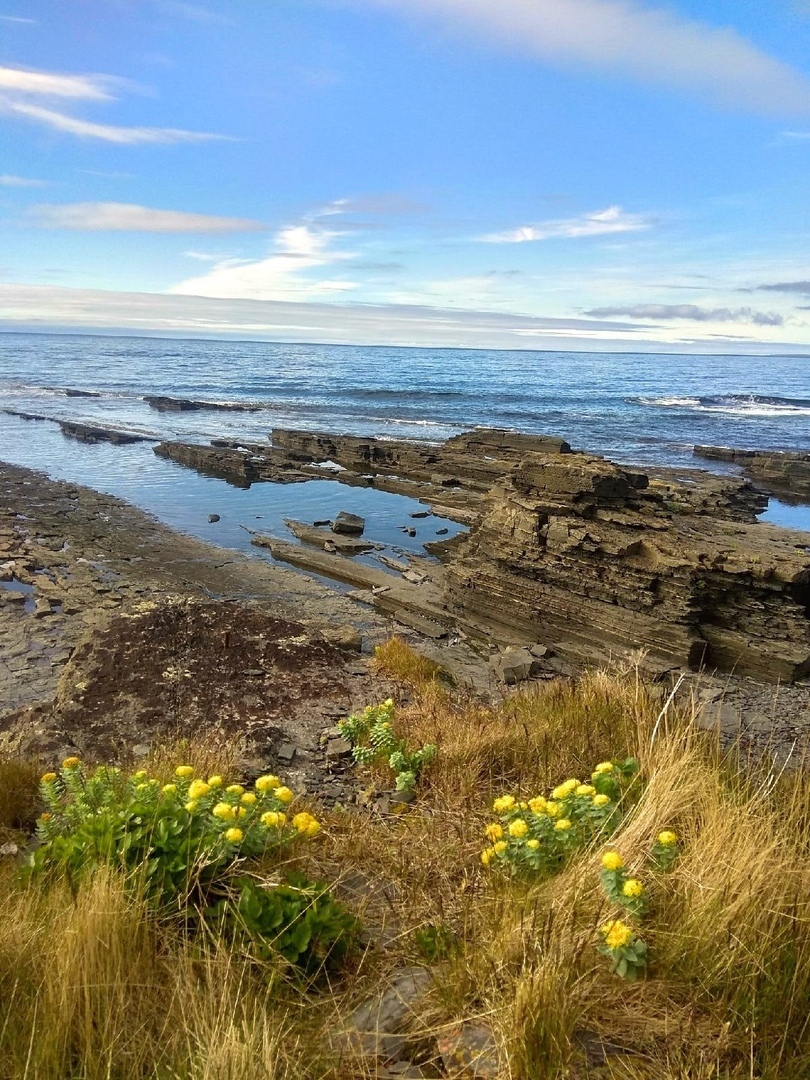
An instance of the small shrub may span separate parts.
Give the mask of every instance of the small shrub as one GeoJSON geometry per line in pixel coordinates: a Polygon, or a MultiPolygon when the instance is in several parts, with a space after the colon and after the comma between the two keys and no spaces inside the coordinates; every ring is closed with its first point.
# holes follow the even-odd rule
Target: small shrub
{"type": "Polygon", "coordinates": [[[647,957],[647,947],[643,940],[638,937],[632,928],[619,919],[608,921],[601,929],[603,943],[598,950],[612,959],[614,973],[630,981],[636,981],[645,969],[647,957]]]}
{"type": "Polygon", "coordinates": [[[448,677],[439,664],[413,649],[399,637],[394,636],[374,649],[374,667],[381,673],[394,680],[405,683],[416,688],[423,688],[427,685],[448,677]]]}
{"type": "Polygon", "coordinates": [[[33,827],[40,805],[38,782],[41,769],[35,761],[17,758],[7,758],[0,761],[0,833],[33,827]]]}
{"type": "Polygon", "coordinates": [[[366,707],[361,714],[353,714],[338,723],[340,734],[352,744],[352,754],[356,763],[364,765],[387,764],[394,773],[397,790],[412,791],[422,770],[433,760],[436,754],[436,744],[427,744],[415,749],[408,747],[406,742],[395,735],[393,728],[394,702],[390,698],[380,705],[366,707]]]}

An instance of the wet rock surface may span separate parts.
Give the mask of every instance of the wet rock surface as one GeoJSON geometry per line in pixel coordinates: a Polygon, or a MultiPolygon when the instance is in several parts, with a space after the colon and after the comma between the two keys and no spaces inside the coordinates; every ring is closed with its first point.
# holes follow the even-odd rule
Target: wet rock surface
{"type": "Polygon", "coordinates": [[[721,461],[739,466],[762,490],[776,494],[783,498],[805,501],[810,500],[810,451],[787,450],[775,451],[747,450],[712,446],[698,445],[694,447],[694,455],[710,460],[721,461]]]}

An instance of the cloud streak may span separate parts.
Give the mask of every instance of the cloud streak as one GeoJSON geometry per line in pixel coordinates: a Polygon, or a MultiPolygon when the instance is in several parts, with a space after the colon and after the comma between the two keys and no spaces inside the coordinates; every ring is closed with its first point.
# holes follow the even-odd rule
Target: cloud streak
{"type": "Polygon", "coordinates": [[[105,75],[69,75],[0,66],[0,113],[45,125],[55,130],[82,138],[95,139],[121,145],[191,143],[229,139],[223,135],[165,127],[118,126],[85,120],[53,108],[50,102],[53,98],[78,102],[108,102],[115,99],[111,88],[131,86],[125,80],[105,75]],[[36,102],[44,100],[50,104],[44,105],[36,102]]]}
{"type": "Polygon", "coordinates": [[[73,204],[42,204],[31,209],[30,214],[33,223],[43,228],[90,231],[114,231],[168,233],[205,233],[214,234],[261,231],[266,227],[261,222],[249,219],[216,216],[172,210],[153,209],[141,205],[112,202],[89,202],[73,204]]]}
{"type": "Polygon", "coordinates": [[[486,38],[545,60],[612,71],[651,83],[700,93],[722,104],[768,113],[810,113],[810,83],[801,72],[770,56],[731,29],[712,26],[636,0],[346,0],[356,5],[386,9],[440,21],[453,30],[466,29],[486,38]]]}
{"type": "Polygon", "coordinates": [[[572,239],[640,231],[650,227],[651,221],[642,215],[626,214],[619,206],[613,206],[604,210],[582,215],[576,218],[552,220],[500,232],[485,234],[477,239],[489,243],[518,243],[559,239],[572,239]]]}
{"type": "Polygon", "coordinates": [[[620,317],[654,321],[669,320],[684,320],[698,322],[745,322],[760,326],[783,326],[784,318],[777,313],[756,311],[748,307],[735,309],[725,308],[708,308],[690,304],[669,305],[665,304],[637,304],[639,305],[604,307],[597,308],[584,312],[587,316],[597,318],[620,317]]]}
{"type": "Polygon", "coordinates": [[[757,287],[757,291],[767,291],[783,293],[793,293],[805,297],[810,297],[810,280],[800,280],[798,281],[763,284],[757,287]]]}
{"type": "Polygon", "coordinates": [[[27,188],[39,188],[49,186],[48,182],[42,180],[22,177],[9,174],[0,174],[0,186],[8,187],[27,188]]]}

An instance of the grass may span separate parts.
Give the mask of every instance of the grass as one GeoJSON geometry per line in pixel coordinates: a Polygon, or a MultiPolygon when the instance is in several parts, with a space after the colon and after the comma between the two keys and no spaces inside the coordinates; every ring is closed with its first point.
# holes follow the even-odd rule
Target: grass
{"type": "MultiPolygon", "coordinates": [[[[810,777],[804,768],[780,778],[763,765],[739,769],[693,726],[690,708],[670,708],[652,739],[661,707],[660,695],[631,672],[597,673],[517,691],[500,706],[486,706],[450,690],[399,642],[378,652],[378,665],[410,689],[410,702],[397,716],[397,729],[412,743],[437,742],[439,755],[421,780],[417,802],[403,815],[384,819],[360,813],[334,812],[301,864],[312,876],[331,881],[371,929],[386,923],[388,946],[357,951],[342,969],[306,990],[277,965],[258,965],[214,942],[190,941],[125,895],[117,876],[100,873],[72,894],[66,887],[18,889],[7,859],[0,877],[0,1080],[237,1080],[345,1080],[376,1075],[370,1063],[343,1061],[329,1046],[329,1032],[403,963],[428,963],[435,978],[412,1035],[414,1055],[435,1056],[435,1038],[464,1020],[478,1019],[493,1028],[505,1079],[534,1080],[588,1076],[581,1046],[606,1040],[616,1048],[593,1075],[631,1080],[685,1080],[695,1078],[804,1080],[810,1073],[810,777]],[[652,906],[642,928],[651,956],[647,977],[632,985],[617,978],[597,951],[598,927],[612,914],[598,881],[600,847],[580,850],[555,878],[517,881],[479,863],[492,797],[508,792],[528,798],[572,775],[586,777],[599,760],[637,756],[646,784],[610,843],[648,886],[652,906]],[[668,874],[653,871],[647,855],[658,831],[672,827],[682,839],[681,854],[668,874]]],[[[7,787],[29,773],[5,762],[0,777],[7,787]]],[[[213,770],[231,771],[210,746],[200,758],[213,770]]],[[[176,761],[176,748],[152,763],[176,761]]],[[[0,806],[18,805],[7,791],[0,806]]]]}

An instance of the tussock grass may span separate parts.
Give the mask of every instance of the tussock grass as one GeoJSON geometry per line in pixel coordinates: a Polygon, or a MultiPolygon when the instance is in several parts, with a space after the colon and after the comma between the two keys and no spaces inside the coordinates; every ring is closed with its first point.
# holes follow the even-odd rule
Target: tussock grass
{"type": "MultiPolygon", "coordinates": [[[[346,1061],[329,1048],[328,1033],[405,962],[429,964],[435,979],[413,1031],[412,1053],[425,1059],[436,1053],[433,1038],[467,1019],[486,1022],[496,1035],[505,1080],[545,1080],[587,1077],[603,1043],[610,1049],[593,1075],[631,1080],[766,1079],[803,1080],[810,1074],[810,851],[808,847],[809,772],[773,775],[766,763],[741,772],[694,724],[690,706],[671,705],[661,723],[662,695],[632,672],[598,673],[518,690],[497,707],[450,692],[399,643],[386,653],[412,698],[396,719],[398,732],[414,743],[436,741],[439,755],[421,780],[417,802],[398,817],[336,812],[324,817],[324,833],[300,861],[310,875],[330,882],[363,918],[372,940],[385,925],[385,948],[365,946],[338,972],[305,989],[278,966],[254,964],[216,941],[188,941],[124,893],[118,877],[99,874],[72,894],[66,887],[17,889],[7,868],[0,881],[0,1080],[61,1080],[65,1077],[172,1080],[345,1080],[376,1075],[372,1064],[346,1061]],[[599,926],[613,913],[597,879],[602,845],[578,851],[555,878],[517,881],[479,863],[492,798],[508,791],[522,798],[542,793],[571,774],[585,778],[600,759],[637,756],[642,778],[610,843],[647,886],[652,906],[640,929],[651,950],[647,977],[631,985],[614,976],[597,950],[599,926]],[[681,854],[668,874],[651,867],[649,848],[664,827],[681,838],[681,854]]],[[[177,762],[176,749],[166,753],[166,766],[177,762]]]]}
{"type": "Polygon", "coordinates": [[[413,649],[401,638],[394,636],[375,648],[373,664],[377,671],[398,683],[408,685],[415,689],[423,689],[443,679],[447,681],[448,677],[438,663],[413,649]]]}

